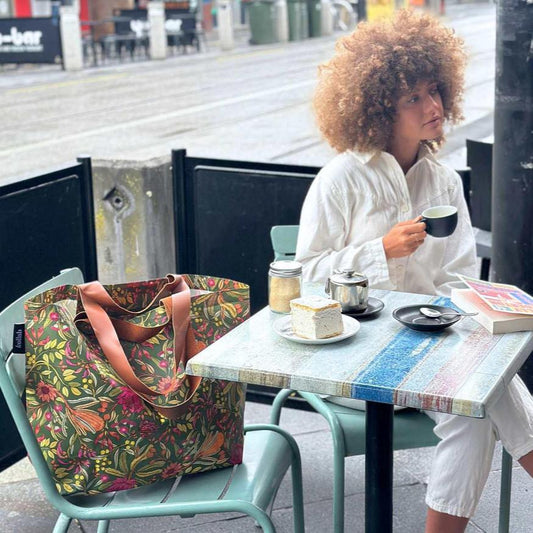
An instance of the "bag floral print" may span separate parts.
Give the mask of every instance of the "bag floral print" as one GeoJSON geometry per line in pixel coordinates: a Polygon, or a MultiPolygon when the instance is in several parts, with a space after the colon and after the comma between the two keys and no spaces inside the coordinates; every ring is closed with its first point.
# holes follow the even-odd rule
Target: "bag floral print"
{"type": "Polygon", "coordinates": [[[27,381],[26,386],[27,414],[61,494],[92,493],[122,490],[169,478],[237,464],[242,461],[245,386],[238,383],[185,376],[186,360],[248,318],[249,312],[249,289],[245,284],[221,278],[189,275],[169,277],[142,282],[103,286],[96,282],[79,286],[63,286],[44,292],[26,302],[27,381]]]}

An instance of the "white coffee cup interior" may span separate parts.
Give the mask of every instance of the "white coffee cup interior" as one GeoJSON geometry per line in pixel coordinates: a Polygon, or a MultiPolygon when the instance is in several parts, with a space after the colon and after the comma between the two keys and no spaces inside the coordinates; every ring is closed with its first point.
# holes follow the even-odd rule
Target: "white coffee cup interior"
{"type": "Polygon", "coordinates": [[[454,214],[457,212],[457,208],[453,206],[437,206],[426,209],[422,212],[422,216],[426,218],[440,218],[449,216],[454,214]]]}

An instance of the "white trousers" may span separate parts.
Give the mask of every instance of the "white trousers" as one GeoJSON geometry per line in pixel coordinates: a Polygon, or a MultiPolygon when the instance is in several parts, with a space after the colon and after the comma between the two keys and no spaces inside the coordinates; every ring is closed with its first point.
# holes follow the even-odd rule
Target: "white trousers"
{"type": "Polygon", "coordinates": [[[496,440],[500,440],[505,448],[514,459],[519,459],[533,450],[533,399],[525,385],[519,377],[515,376],[500,398],[487,412],[487,417],[482,419],[432,412],[425,412],[437,423],[433,431],[441,440],[436,448],[426,495],[426,504],[434,510],[456,516],[470,517],[474,514],[490,471],[496,440]]]}

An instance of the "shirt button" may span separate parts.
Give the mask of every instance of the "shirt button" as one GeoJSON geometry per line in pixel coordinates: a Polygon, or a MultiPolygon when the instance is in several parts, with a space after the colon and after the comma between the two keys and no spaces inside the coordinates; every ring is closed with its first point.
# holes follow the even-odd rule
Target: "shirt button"
{"type": "Polygon", "coordinates": [[[401,211],[404,213],[408,212],[409,210],[409,208],[407,204],[403,204],[401,207],[401,211]]]}

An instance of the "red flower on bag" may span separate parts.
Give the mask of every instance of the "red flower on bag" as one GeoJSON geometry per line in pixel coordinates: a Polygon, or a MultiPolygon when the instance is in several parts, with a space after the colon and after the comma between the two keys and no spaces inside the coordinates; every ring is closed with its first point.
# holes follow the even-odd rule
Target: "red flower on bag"
{"type": "Polygon", "coordinates": [[[108,490],[111,491],[116,491],[125,490],[136,487],[136,481],[133,479],[123,478],[119,478],[121,479],[116,479],[111,485],[108,490]]]}
{"type": "Polygon", "coordinates": [[[157,429],[158,427],[154,422],[148,421],[143,421],[140,426],[140,432],[142,437],[148,437],[152,435],[157,429]]]}
{"type": "Polygon", "coordinates": [[[166,377],[159,380],[157,387],[160,392],[165,395],[169,394],[177,389],[180,383],[174,378],[166,377]]]}
{"type": "Polygon", "coordinates": [[[162,478],[167,478],[176,477],[180,472],[180,465],[176,463],[172,463],[167,467],[163,470],[162,475],[161,473],[162,478]]]}
{"type": "Polygon", "coordinates": [[[54,388],[50,386],[42,381],[40,381],[36,388],[36,393],[40,400],[44,402],[50,402],[55,400],[58,395],[58,391],[54,388]]]}
{"type": "Polygon", "coordinates": [[[120,394],[117,399],[117,403],[121,405],[124,409],[124,410],[136,413],[140,412],[144,410],[144,405],[141,399],[132,391],[130,389],[125,387],[121,387],[122,392],[120,394]]]}

